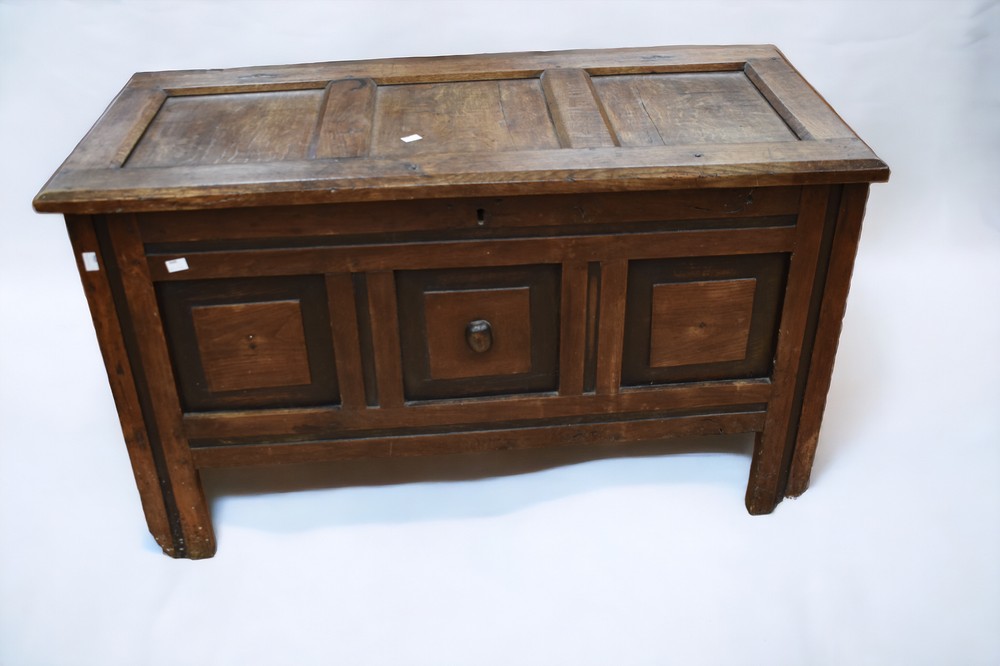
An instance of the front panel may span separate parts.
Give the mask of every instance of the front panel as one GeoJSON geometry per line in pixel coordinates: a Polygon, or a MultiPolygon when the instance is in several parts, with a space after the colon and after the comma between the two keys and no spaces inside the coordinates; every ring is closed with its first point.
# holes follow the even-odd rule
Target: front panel
{"type": "Polygon", "coordinates": [[[626,304],[626,317],[622,367],[622,384],[628,386],[741,378],[768,377],[772,369],[778,324],[788,265],[788,254],[767,254],[724,257],[704,257],[635,261],[630,264],[626,304]]]}
{"type": "Polygon", "coordinates": [[[709,414],[718,409],[758,412],[766,400],[795,229],[797,189],[511,198],[339,206],[137,216],[157,297],[186,430],[196,448],[256,442],[343,441],[389,433],[446,432],[509,427],[512,423],[577,423],[595,418],[632,420],[643,414],[709,414]],[[373,236],[357,232],[393,224],[406,232],[373,236]]]}
{"type": "Polygon", "coordinates": [[[340,403],[324,281],[318,276],[289,277],[195,280],[159,283],[157,293],[165,332],[175,372],[181,405],[187,411],[198,411],[243,408],[276,408],[340,403]]]}

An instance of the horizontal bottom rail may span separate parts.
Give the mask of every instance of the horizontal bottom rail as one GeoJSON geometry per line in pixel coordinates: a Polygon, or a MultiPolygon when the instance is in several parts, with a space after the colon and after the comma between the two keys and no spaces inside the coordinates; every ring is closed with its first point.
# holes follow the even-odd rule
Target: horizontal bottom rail
{"type": "Polygon", "coordinates": [[[493,430],[487,429],[456,432],[385,436],[329,440],[279,443],[231,444],[195,448],[191,451],[196,467],[203,468],[332,461],[345,459],[431,455],[538,448],[559,445],[620,443],[669,437],[757,432],[762,431],[766,412],[762,410],[744,412],[575,424],[541,425],[493,430]]]}

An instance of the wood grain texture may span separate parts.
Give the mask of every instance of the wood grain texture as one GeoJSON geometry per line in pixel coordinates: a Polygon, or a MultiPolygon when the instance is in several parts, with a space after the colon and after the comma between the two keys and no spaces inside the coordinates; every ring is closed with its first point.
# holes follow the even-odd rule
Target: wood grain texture
{"type": "Polygon", "coordinates": [[[709,73],[638,75],[595,77],[593,83],[600,96],[612,127],[623,146],[678,145],[701,143],[708,145],[735,143],[797,141],[796,137],[768,102],[742,72],[715,72],[709,73]]]}
{"type": "Polygon", "coordinates": [[[561,395],[578,395],[583,392],[586,361],[586,344],[588,325],[588,265],[584,262],[569,262],[562,265],[561,276],[560,317],[560,330],[559,391],[561,395]]]}
{"type": "Polygon", "coordinates": [[[350,274],[338,273],[325,276],[331,331],[335,351],[337,375],[341,393],[341,403],[344,409],[362,409],[366,403],[364,371],[362,361],[362,355],[354,285],[350,274]]]}
{"type": "Polygon", "coordinates": [[[783,57],[776,55],[771,57],[752,59],[747,62],[744,71],[768,102],[796,133],[802,140],[824,140],[857,138],[853,132],[832,109],[783,57]]]}
{"type": "Polygon", "coordinates": [[[590,76],[582,69],[554,69],[543,72],[541,82],[559,141],[559,145],[565,148],[592,148],[618,146],[619,141],[608,121],[607,114],[596,94],[590,76]]]}
{"type": "Polygon", "coordinates": [[[482,376],[520,374],[531,371],[531,327],[524,324],[531,321],[530,287],[517,287],[503,289],[424,292],[424,306],[430,379],[452,379],[482,376]],[[478,320],[487,322],[491,339],[487,349],[480,351],[470,348],[467,338],[468,323],[478,320]]]}
{"type": "Polygon", "coordinates": [[[198,559],[214,556],[216,545],[210,511],[183,431],[182,416],[171,362],[160,321],[156,297],[143,254],[142,246],[133,216],[124,215],[109,222],[109,232],[116,255],[115,261],[120,271],[130,319],[135,330],[138,351],[146,379],[146,388],[151,398],[152,414],[163,452],[167,478],[160,478],[160,483],[169,483],[176,505],[176,514],[180,535],[165,552],[171,556],[198,559]]]}
{"type": "Polygon", "coordinates": [[[371,153],[377,156],[416,156],[428,153],[498,152],[559,147],[555,131],[546,111],[545,100],[537,80],[457,82],[378,87],[378,102],[371,153]],[[408,143],[402,138],[418,134],[420,139],[408,143]]]}
{"type": "Polygon", "coordinates": [[[411,401],[555,391],[558,384],[559,306],[559,266],[552,264],[472,268],[467,263],[465,268],[397,272],[397,295],[405,391],[406,398],[411,401]],[[480,353],[469,348],[466,332],[470,321],[490,321],[492,341],[490,350],[480,353]]]}
{"type": "Polygon", "coordinates": [[[392,271],[380,271],[368,274],[367,281],[371,333],[374,344],[374,358],[377,381],[379,406],[389,408],[403,406],[403,377],[400,353],[400,342],[395,283],[392,271]]]}
{"type": "Polygon", "coordinates": [[[308,360],[308,354],[302,321],[301,302],[289,300],[258,303],[246,303],[223,305],[205,305],[192,308],[192,319],[198,338],[198,347],[209,390],[215,392],[271,387],[290,386],[312,383],[308,360]]]}
{"type": "Polygon", "coordinates": [[[135,147],[124,166],[128,168],[149,167],[170,167],[235,163],[268,163],[307,158],[312,136],[323,98],[322,91],[304,90],[265,94],[259,93],[180,97],[168,98],[135,147]]]}
{"type": "Polygon", "coordinates": [[[574,444],[605,444],[670,437],[758,431],[762,424],[765,413],[758,411],[748,412],[669,417],[601,423],[576,424],[429,434],[404,437],[368,437],[360,439],[345,438],[334,441],[287,444],[228,445],[199,448],[193,451],[198,468],[281,464],[381,457],[399,457],[537,448],[574,444]]]}
{"type": "Polygon", "coordinates": [[[120,167],[127,158],[168,97],[161,89],[130,85],[123,89],[94,126],[62,165],[61,170],[93,168],[104,169],[120,167]]]}
{"type": "Polygon", "coordinates": [[[646,388],[626,388],[615,394],[604,396],[589,394],[578,396],[546,395],[544,399],[528,394],[484,398],[415,402],[400,407],[368,410],[361,413],[329,407],[193,413],[184,416],[185,432],[191,440],[235,439],[265,436],[276,437],[293,432],[298,436],[319,437],[361,431],[411,428],[416,426],[438,428],[495,423],[507,420],[540,421],[575,418],[597,414],[607,415],[609,419],[644,413],[708,412],[712,410],[767,403],[771,394],[771,383],[765,379],[681,384],[646,388]]]}
{"type": "Polygon", "coordinates": [[[598,320],[598,355],[596,383],[596,393],[601,394],[612,394],[618,392],[621,378],[621,366],[625,321],[625,297],[627,285],[628,261],[620,260],[601,262],[600,302],[598,320]]]}
{"type": "Polygon", "coordinates": [[[326,89],[321,109],[309,150],[309,157],[318,159],[363,157],[369,154],[376,95],[376,85],[369,79],[347,79],[330,82],[326,89]]]}
{"type": "Polygon", "coordinates": [[[470,264],[485,267],[560,263],[565,260],[592,261],[630,258],[634,260],[692,256],[723,256],[787,251],[791,249],[795,232],[793,228],[768,228],[759,229],[717,230],[687,232],[639,233],[616,236],[597,235],[554,238],[520,238],[474,241],[452,241],[382,245],[375,244],[323,247],[296,247],[280,249],[264,249],[247,252],[238,250],[151,254],[148,260],[150,273],[157,282],[213,278],[318,274],[327,271],[382,271],[390,269],[413,270],[428,268],[468,268],[470,264]],[[165,262],[184,257],[190,268],[182,273],[168,271],[165,262]]]}
{"type": "MultiPolygon", "coordinates": [[[[788,255],[784,252],[768,254],[631,261],[626,301],[626,321],[622,363],[622,383],[629,386],[738,378],[769,377],[772,373],[775,344],[787,274],[788,255]],[[716,357],[703,358],[705,362],[655,366],[651,364],[659,352],[668,357],[674,344],[692,334],[705,333],[704,329],[688,332],[681,320],[672,334],[655,336],[654,291],[657,285],[667,285],[668,292],[675,284],[684,292],[690,284],[711,286],[729,283],[744,284],[746,280],[754,281],[748,332],[742,342],[742,358],[726,360],[716,357]]],[[[696,297],[689,301],[680,301],[688,326],[707,323],[698,311],[702,300],[696,297]]],[[[696,345],[685,347],[684,355],[698,355],[702,351],[696,345]]],[[[715,316],[729,318],[734,314],[724,310],[715,316]]],[[[731,334],[719,331],[723,339],[731,334]]]]}
{"type": "Polygon", "coordinates": [[[734,280],[657,284],[653,286],[649,366],[654,367],[667,367],[729,361],[740,361],[746,358],[750,332],[754,297],[757,285],[753,277],[734,280]]]}
{"type": "Polygon", "coordinates": [[[808,487],[833,370],[855,258],[857,252],[868,189],[866,185],[846,186],[837,221],[818,321],[816,339],[812,352],[799,422],[794,453],[785,492],[787,496],[800,496],[808,487]]]}
{"type": "Polygon", "coordinates": [[[792,443],[789,436],[795,387],[807,322],[809,300],[811,296],[822,235],[829,188],[812,187],[804,188],[795,250],[791,258],[788,280],[779,330],[772,381],[774,389],[768,407],[764,430],[757,435],[746,497],[746,505],[750,514],[763,514],[772,512],[783,491],[783,466],[790,457],[792,443]]]}
{"type": "Polygon", "coordinates": [[[34,200],[36,210],[83,213],[166,210],[468,196],[501,196],[581,192],[595,189],[632,191],[690,187],[771,186],[885,180],[889,171],[773,47],[665,48],[398,60],[206,72],[179,72],[136,75],[95,128],[34,200]],[[131,151],[126,167],[154,166],[158,169],[116,168],[131,151]],[[408,143],[400,138],[417,133],[424,138],[408,143]],[[500,68],[484,72],[480,68],[487,63],[500,68]]]}
{"type": "Polygon", "coordinates": [[[182,280],[156,285],[160,318],[170,352],[182,410],[188,411],[334,404],[338,403],[338,380],[326,290],[322,276],[307,275],[214,280],[210,281],[182,280]]]}
{"type": "Polygon", "coordinates": [[[665,46],[611,49],[589,49],[544,52],[398,58],[311,64],[234,68],[223,70],[205,70],[139,73],[133,77],[133,84],[162,87],[171,93],[214,94],[220,90],[246,89],[253,90],[286,89],[290,87],[322,87],[330,80],[366,76],[381,85],[417,82],[463,81],[537,77],[542,71],[553,68],[582,68],[594,73],[617,74],[624,70],[641,69],[647,72],[739,70],[748,59],[772,57],[781,53],[772,45],[737,45],[733,46],[665,46]]]}
{"type": "Polygon", "coordinates": [[[307,204],[401,199],[550,194],[697,188],[709,183],[714,187],[755,187],[854,182],[881,182],[888,179],[888,169],[863,142],[855,139],[715,145],[692,145],[516,151],[489,153],[433,153],[410,159],[393,157],[358,160],[292,160],[270,163],[213,165],[120,170],[88,169],[57,172],[32,203],[38,212],[92,213],[307,204]]]}
{"type": "Polygon", "coordinates": [[[548,196],[524,196],[504,198],[420,200],[416,201],[192,211],[138,214],[143,241],[150,244],[207,240],[284,238],[290,236],[330,237],[375,237],[392,232],[394,239],[405,233],[447,232],[452,237],[486,232],[522,235],[541,228],[549,235],[566,235],[605,228],[623,233],[630,224],[649,223],[652,229],[669,222],[695,229],[706,228],[710,219],[737,228],[763,218],[788,217],[797,213],[802,188],[754,188],[548,196]],[[483,210],[484,224],[480,225],[479,210],[483,210]]]}
{"type": "Polygon", "coordinates": [[[599,317],[601,282],[601,263],[595,261],[587,263],[587,293],[586,332],[584,370],[584,392],[593,393],[596,389],[598,357],[598,339],[599,317]]]}

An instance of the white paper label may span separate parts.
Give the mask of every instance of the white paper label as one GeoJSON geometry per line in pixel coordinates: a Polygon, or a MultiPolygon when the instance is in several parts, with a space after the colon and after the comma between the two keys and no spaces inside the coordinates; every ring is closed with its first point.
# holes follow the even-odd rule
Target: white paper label
{"type": "Polygon", "coordinates": [[[401,141],[408,143],[420,140],[422,139],[422,136],[418,134],[412,134],[407,136],[401,137],[401,141]]]}
{"type": "Polygon", "coordinates": [[[165,261],[165,267],[169,273],[181,272],[190,269],[185,257],[182,257],[165,261]]]}
{"type": "Polygon", "coordinates": [[[94,252],[83,252],[81,256],[85,272],[94,272],[99,271],[99,265],[96,253],[94,252]]]}

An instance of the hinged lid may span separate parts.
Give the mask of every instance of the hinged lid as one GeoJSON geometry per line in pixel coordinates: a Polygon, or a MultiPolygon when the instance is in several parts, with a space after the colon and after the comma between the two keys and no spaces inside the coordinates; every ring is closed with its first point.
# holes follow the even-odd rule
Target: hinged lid
{"type": "Polygon", "coordinates": [[[399,59],[216,70],[136,74],[35,199],[38,211],[88,213],[466,196],[885,181],[889,170],[771,45],[727,47],[674,47],[399,59]]]}

